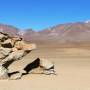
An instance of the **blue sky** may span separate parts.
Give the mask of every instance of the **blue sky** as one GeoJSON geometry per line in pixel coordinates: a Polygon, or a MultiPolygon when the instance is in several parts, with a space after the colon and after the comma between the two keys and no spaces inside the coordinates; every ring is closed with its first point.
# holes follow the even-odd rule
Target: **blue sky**
{"type": "Polygon", "coordinates": [[[21,29],[34,28],[32,29],[39,31],[37,30],[41,30],[45,28],[53,26],[58,24],[70,22],[83,21],[90,19],[90,0],[0,0],[0,23],[8,24],[13,25],[21,29]]]}

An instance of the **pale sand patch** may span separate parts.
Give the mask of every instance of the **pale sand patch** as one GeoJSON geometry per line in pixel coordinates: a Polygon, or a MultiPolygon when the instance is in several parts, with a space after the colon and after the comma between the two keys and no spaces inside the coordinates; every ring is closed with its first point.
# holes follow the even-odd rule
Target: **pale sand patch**
{"type": "Polygon", "coordinates": [[[23,76],[21,80],[0,80],[0,90],[90,90],[90,51],[86,49],[70,48],[56,49],[58,48],[52,49],[49,48],[49,51],[45,49],[38,50],[30,56],[30,55],[27,56],[25,61],[21,62],[21,64],[20,65],[20,61],[13,64],[12,67],[14,69],[15,69],[22,66],[26,63],[30,62],[31,56],[32,58],[36,55],[54,61],[56,70],[57,71],[57,75],[56,76],[54,75],[49,76],[47,75],[34,74],[30,74],[23,76]],[[37,54],[38,51],[38,55],[37,54]]]}

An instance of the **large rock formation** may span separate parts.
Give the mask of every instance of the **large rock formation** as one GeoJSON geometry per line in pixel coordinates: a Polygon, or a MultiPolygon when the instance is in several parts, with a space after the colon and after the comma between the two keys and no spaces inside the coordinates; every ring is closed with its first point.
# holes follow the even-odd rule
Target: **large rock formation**
{"type": "MultiPolygon", "coordinates": [[[[0,32],[0,79],[9,79],[7,78],[14,79],[20,79],[22,77],[23,73],[29,73],[30,70],[31,72],[31,70],[39,67],[43,68],[43,71],[46,71],[49,73],[47,74],[52,74],[56,73],[54,71],[54,66],[52,62],[44,60],[46,61],[41,60],[43,59],[36,58],[36,60],[31,61],[28,65],[24,65],[26,66],[22,68],[22,71],[21,69],[17,71],[14,72],[16,72],[15,74],[11,76],[8,71],[8,66],[13,62],[18,60],[22,60],[22,58],[32,51],[34,49],[36,49],[36,45],[34,44],[28,44],[23,41],[22,38],[16,37],[12,37],[7,34],[0,32]]],[[[44,72],[45,75],[46,72],[44,72]]]]}

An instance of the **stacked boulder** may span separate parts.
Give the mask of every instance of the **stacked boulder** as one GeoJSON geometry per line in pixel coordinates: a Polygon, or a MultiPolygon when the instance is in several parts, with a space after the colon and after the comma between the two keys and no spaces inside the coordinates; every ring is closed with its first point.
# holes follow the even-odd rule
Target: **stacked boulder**
{"type": "Polygon", "coordinates": [[[42,59],[38,58],[32,62],[31,62],[27,65],[25,66],[27,67],[23,67],[23,69],[19,71],[16,72],[13,78],[12,76],[11,76],[8,71],[7,62],[16,61],[16,60],[20,60],[29,53],[33,50],[36,49],[36,45],[34,44],[28,44],[24,42],[22,38],[18,37],[13,37],[9,36],[9,34],[4,33],[0,32],[0,79],[11,79],[9,78],[14,79],[20,79],[22,77],[23,73],[27,73],[25,74],[29,73],[34,67],[34,69],[39,67],[43,69],[43,72],[41,73],[46,74],[55,74],[54,67],[53,63],[49,61],[42,59]]]}

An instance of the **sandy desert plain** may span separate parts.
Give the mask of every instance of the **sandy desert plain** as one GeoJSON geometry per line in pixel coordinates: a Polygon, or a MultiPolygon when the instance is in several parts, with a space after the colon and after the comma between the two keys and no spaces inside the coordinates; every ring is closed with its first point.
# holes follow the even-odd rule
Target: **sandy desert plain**
{"type": "Polygon", "coordinates": [[[31,59],[33,59],[37,57],[44,58],[45,58],[54,62],[57,75],[51,75],[35,74],[31,74],[25,75],[19,80],[0,80],[0,90],[90,90],[90,44],[88,45],[85,44],[84,46],[76,45],[78,46],[71,46],[67,47],[59,44],[50,44],[52,45],[44,44],[40,44],[38,45],[37,46],[37,50],[33,51],[24,58],[21,63],[21,61],[17,61],[10,66],[11,67],[15,70],[23,66],[25,63],[29,63],[31,59]]]}

